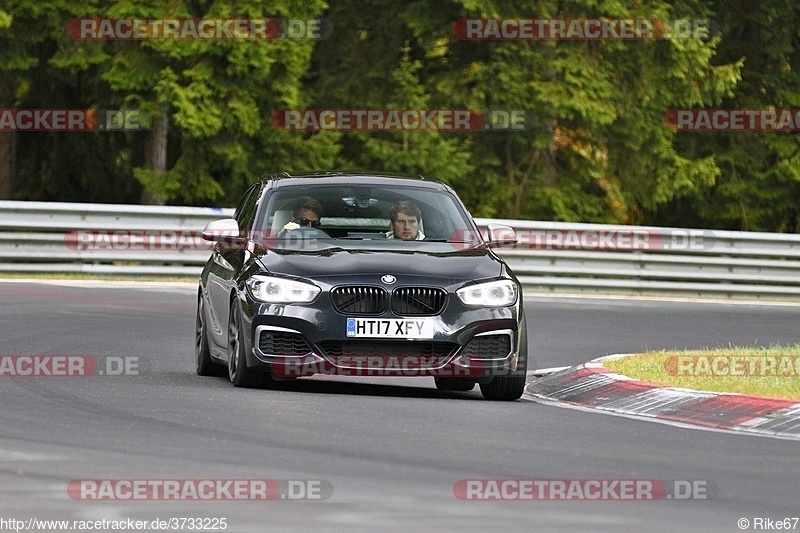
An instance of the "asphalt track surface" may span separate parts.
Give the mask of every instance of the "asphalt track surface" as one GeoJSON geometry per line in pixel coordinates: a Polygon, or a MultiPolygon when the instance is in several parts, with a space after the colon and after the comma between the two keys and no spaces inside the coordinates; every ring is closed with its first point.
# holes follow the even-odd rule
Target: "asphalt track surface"
{"type": "MultiPolygon", "coordinates": [[[[93,286],[0,282],[0,355],[45,354],[84,354],[103,360],[108,357],[138,358],[138,375],[75,377],[0,377],[0,519],[147,520],[187,517],[226,518],[227,532],[305,530],[340,531],[412,530],[606,531],[740,531],[737,520],[759,518],[780,519],[800,516],[800,442],[678,427],[522,401],[503,403],[484,401],[479,392],[447,393],[436,391],[431,378],[315,378],[301,380],[277,390],[236,389],[224,378],[198,377],[192,368],[195,295],[193,287],[155,288],[97,283],[93,286]],[[325,480],[334,492],[323,501],[88,501],[71,499],[67,491],[69,481],[87,479],[188,479],[226,479],[325,480]],[[453,485],[463,479],[594,479],[707,480],[719,487],[718,494],[707,500],[615,501],[463,501],[454,497],[453,485]]],[[[604,354],[659,348],[800,342],[800,308],[620,300],[526,298],[530,347],[537,367],[578,364],[604,354]]]]}

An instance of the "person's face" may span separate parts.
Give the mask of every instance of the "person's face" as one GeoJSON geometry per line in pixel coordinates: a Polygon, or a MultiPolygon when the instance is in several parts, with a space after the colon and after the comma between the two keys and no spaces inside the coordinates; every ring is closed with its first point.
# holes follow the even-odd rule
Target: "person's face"
{"type": "Polygon", "coordinates": [[[299,211],[299,215],[295,217],[295,222],[301,225],[313,225],[313,223],[318,223],[320,218],[313,210],[303,208],[299,211]],[[308,220],[309,222],[304,223],[303,220],[304,219],[308,220]]]}
{"type": "Polygon", "coordinates": [[[416,217],[400,212],[397,216],[396,220],[392,221],[392,227],[395,237],[405,240],[414,240],[417,238],[419,229],[419,223],[416,217]]]}

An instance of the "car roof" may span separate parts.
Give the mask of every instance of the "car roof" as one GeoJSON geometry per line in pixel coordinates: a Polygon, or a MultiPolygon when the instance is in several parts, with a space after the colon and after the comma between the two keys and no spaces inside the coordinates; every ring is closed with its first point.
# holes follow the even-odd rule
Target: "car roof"
{"type": "Polygon", "coordinates": [[[386,173],[364,172],[316,171],[312,172],[296,173],[291,174],[287,172],[270,176],[264,180],[268,186],[274,187],[312,185],[367,185],[380,186],[401,185],[438,190],[451,190],[445,183],[435,178],[428,178],[421,176],[398,175],[386,173]]]}

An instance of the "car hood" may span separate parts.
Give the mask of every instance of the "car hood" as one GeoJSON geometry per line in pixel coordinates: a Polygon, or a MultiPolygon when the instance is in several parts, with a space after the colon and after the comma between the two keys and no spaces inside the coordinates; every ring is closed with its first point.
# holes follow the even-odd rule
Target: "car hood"
{"type": "Polygon", "coordinates": [[[473,248],[466,250],[455,250],[452,244],[443,243],[414,248],[398,247],[394,249],[349,249],[341,247],[329,247],[314,251],[303,252],[280,250],[268,250],[261,253],[257,260],[264,270],[274,274],[300,278],[319,279],[353,278],[363,275],[392,275],[399,278],[415,277],[440,279],[444,283],[496,278],[503,273],[503,263],[494,253],[485,248],[473,248]]]}

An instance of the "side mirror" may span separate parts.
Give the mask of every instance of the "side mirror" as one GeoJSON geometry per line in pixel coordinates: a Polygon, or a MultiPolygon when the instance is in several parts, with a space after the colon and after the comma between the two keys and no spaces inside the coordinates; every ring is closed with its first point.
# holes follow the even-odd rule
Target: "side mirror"
{"type": "Polygon", "coordinates": [[[232,218],[228,218],[209,222],[201,233],[204,240],[230,244],[237,246],[245,243],[246,239],[240,236],[240,229],[236,220],[232,218]]]}
{"type": "Polygon", "coordinates": [[[518,242],[518,239],[515,230],[508,226],[497,224],[487,224],[488,236],[488,244],[492,246],[514,247],[518,242]]]}

